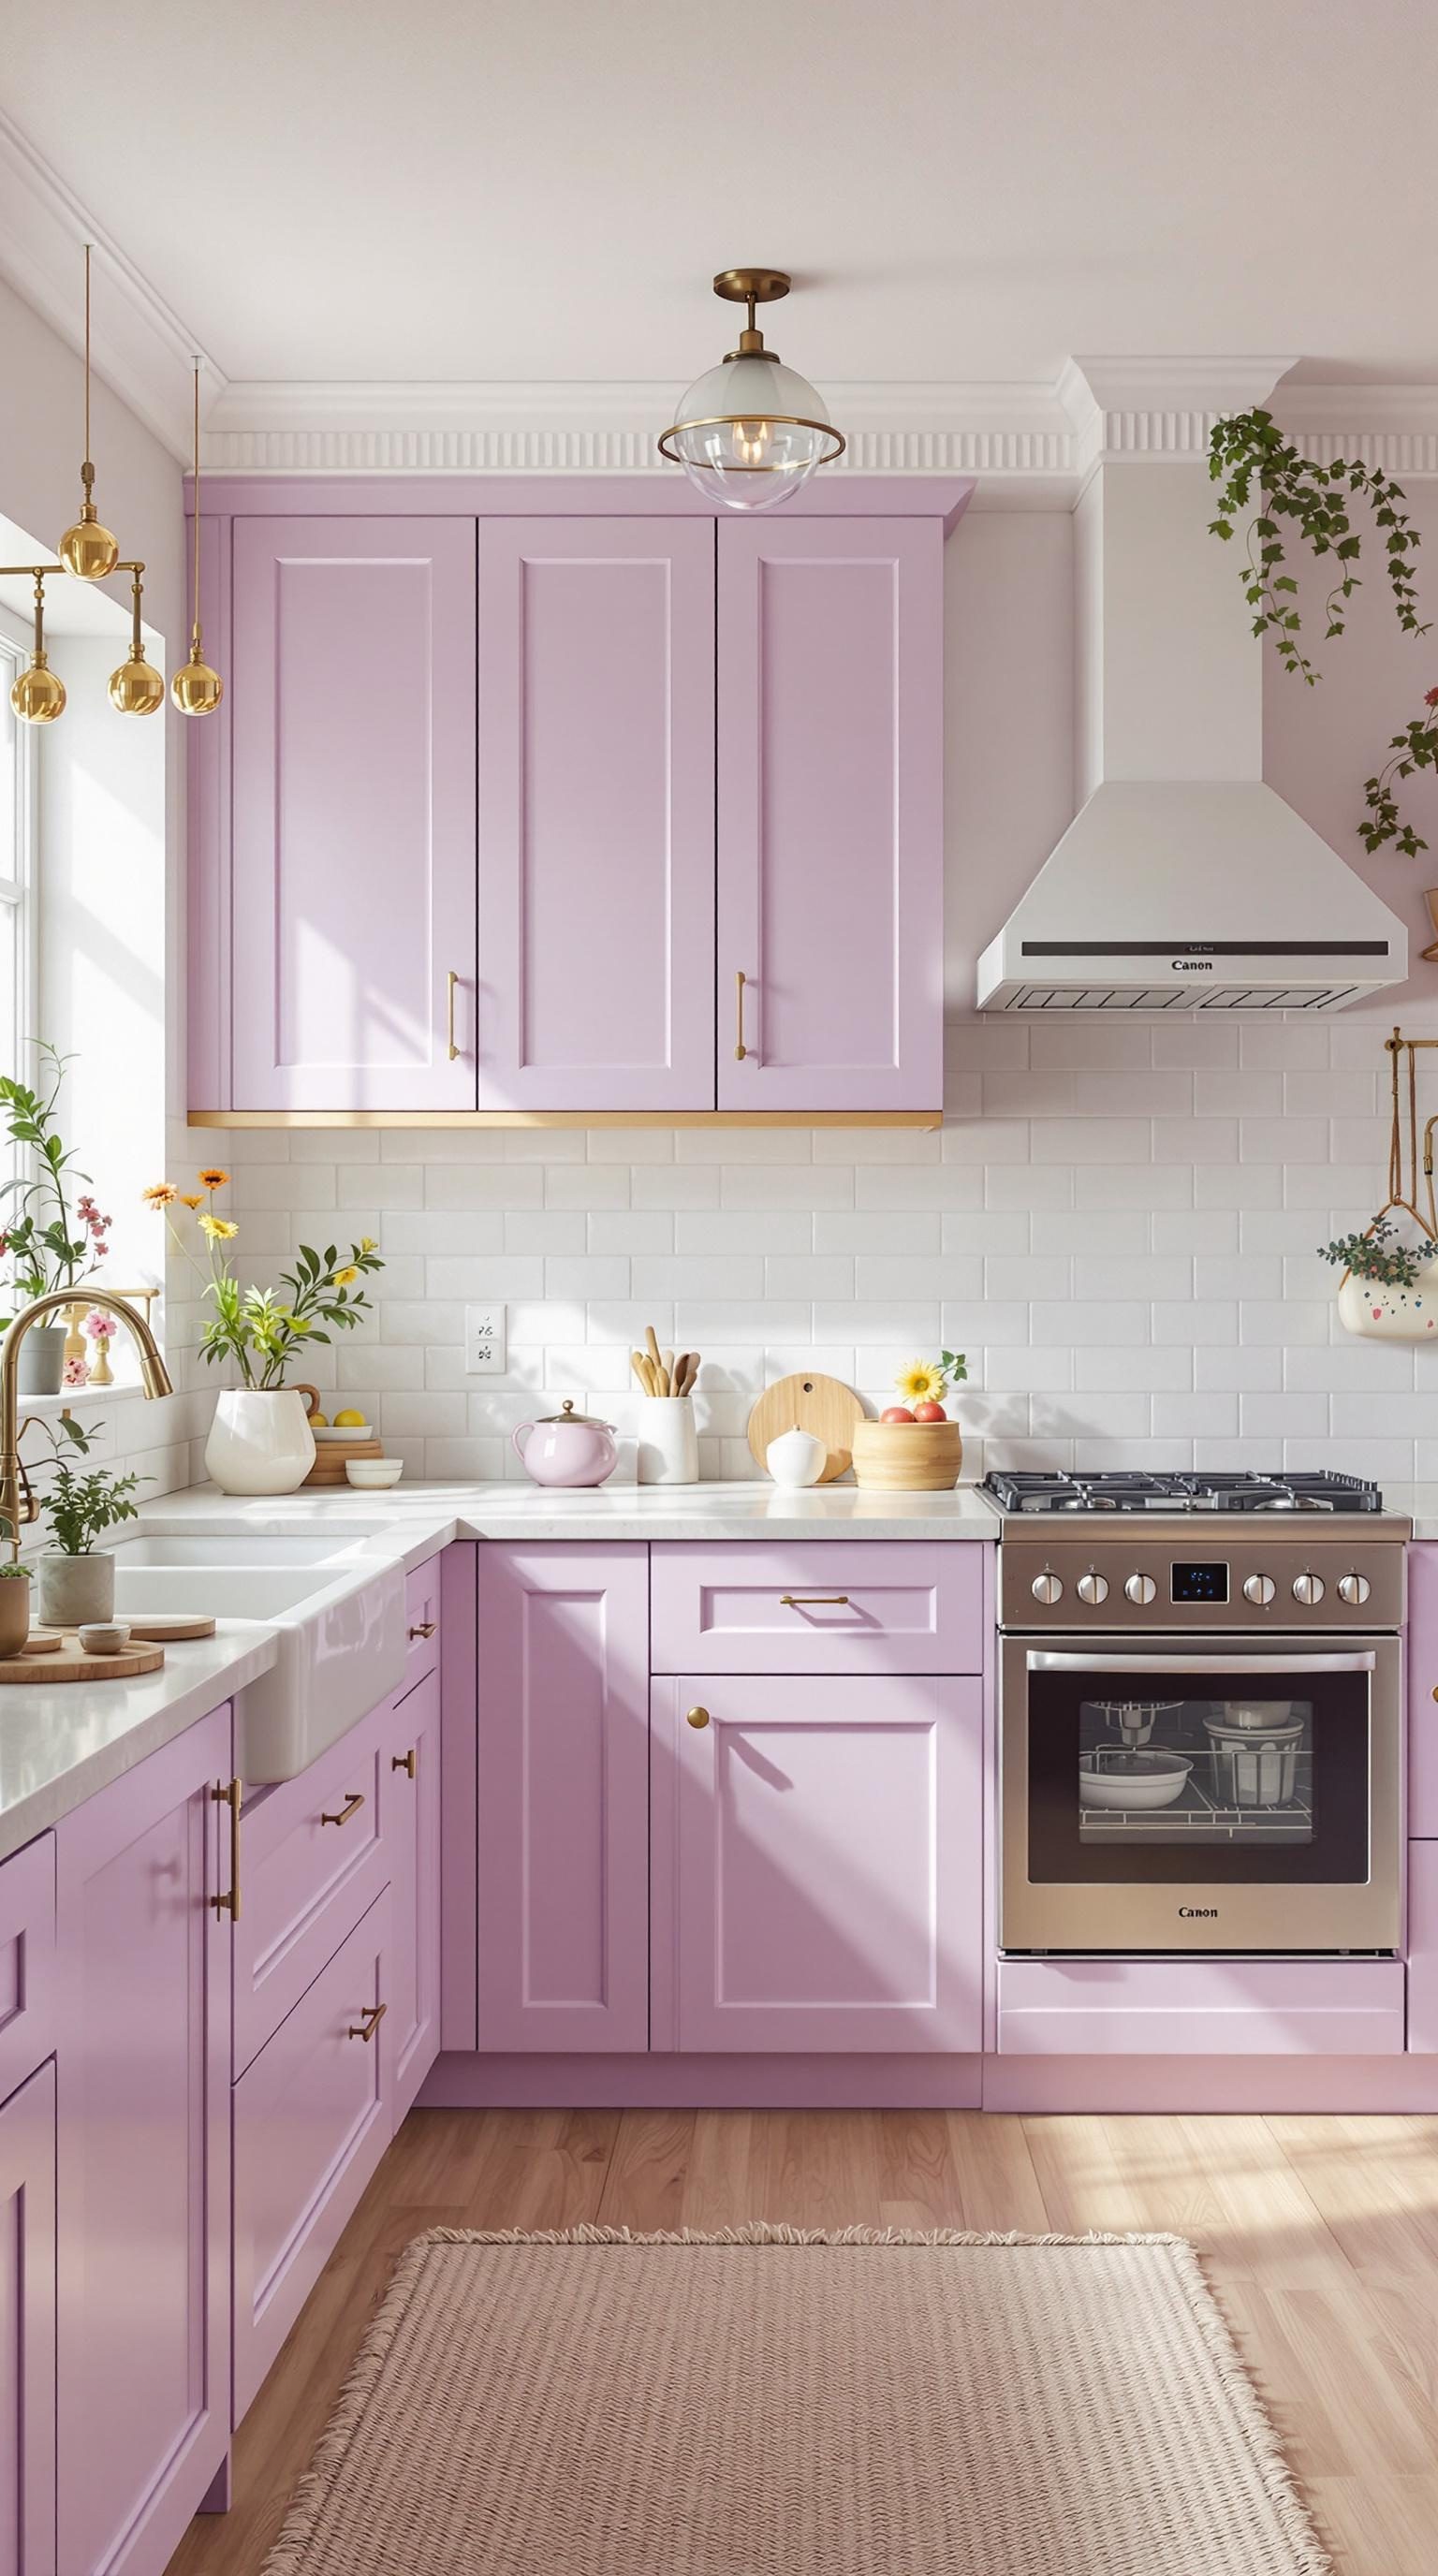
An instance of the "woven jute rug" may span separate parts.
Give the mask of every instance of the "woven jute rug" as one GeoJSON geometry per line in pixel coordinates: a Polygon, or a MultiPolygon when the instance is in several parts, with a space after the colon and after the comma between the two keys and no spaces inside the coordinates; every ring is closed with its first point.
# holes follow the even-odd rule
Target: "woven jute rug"
{"type": "Polygon", "coordinates": [[[710,2236],[642,2237],[594,2228],[547,2236],[429,2233],[406,2249],[265,2569],[265,2576],[984,2576],[1314,2576],[1329,2567],[1192,2249],[1175,2236],[1036,2238],[859,2231],[822,2235],[757,2226],[710,2236]]]}

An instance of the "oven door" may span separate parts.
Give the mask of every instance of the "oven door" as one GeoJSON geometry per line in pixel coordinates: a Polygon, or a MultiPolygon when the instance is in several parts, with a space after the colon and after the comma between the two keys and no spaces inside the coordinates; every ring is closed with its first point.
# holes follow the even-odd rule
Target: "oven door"
{"type": "Polygon", "coordinates": [[[1306,1652],[1297,1642],[1205,1639],[1203,1653],[1168,1652],[1161,1643],[1004,1638],[1001,1683],[1002,1947],[1008,1951],[1158,1953],[1192,1950],[1259,1953],[1395,1950],[1399,1946],[1401,1669],[1396,1638],[1346,1639],[1331,1652],[1306,1652]]]}

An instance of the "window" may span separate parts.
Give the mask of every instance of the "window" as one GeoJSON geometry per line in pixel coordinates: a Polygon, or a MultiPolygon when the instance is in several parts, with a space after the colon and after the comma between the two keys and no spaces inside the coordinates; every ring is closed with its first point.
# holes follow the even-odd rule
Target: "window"
{"type": "Polygon", "coordinates": [[[27,1073],[22,1040],[30,1035],[31,960],[33,931],[31,897],[36,798],[34,744],[30,728],[18,722],[10,706],[10,687],[28,658],[30,640],[22,623],[0,608],[0,1070],[8,1074],[27,1073]]]}

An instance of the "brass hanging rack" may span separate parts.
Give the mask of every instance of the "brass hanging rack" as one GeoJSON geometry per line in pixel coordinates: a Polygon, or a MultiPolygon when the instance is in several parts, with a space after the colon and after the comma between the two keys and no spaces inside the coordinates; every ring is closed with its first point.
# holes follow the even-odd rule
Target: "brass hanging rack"
{"type": "Polygon", "coordinates": [[[1433,1238],[1438,1238],[1438,1202],[1435,1198],[1434,1157],[1434,1132],[1438,1125],[1438,1112],[1428,1118],[1422,1132],[1422,1170],[1428,1209],[1426,1217],[1418,1205],[1419,1167],[1417,1112],[1417,1053],[1438,1049],[1438,1039],[1406,1039],[1396,1024],[1390,1037],[1383,1042],[1391,1064],[1391,1117],[1389,1167],[1389,1205],[1407,1212],[1433,1238]],[[1406,1078],[1403,1082],[1403,1060],[1406,1056],[1406,1078]]]}

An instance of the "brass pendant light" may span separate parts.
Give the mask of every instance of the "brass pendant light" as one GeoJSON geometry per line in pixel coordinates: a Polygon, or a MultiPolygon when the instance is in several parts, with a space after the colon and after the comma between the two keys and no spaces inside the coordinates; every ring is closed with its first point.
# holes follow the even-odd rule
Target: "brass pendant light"
{"type": "Polygon", "coordinates": [[[224,684],[220,675],[204,661],[200,601],[200,548],[201,538],[200,491],[199,406],[200,362],[197,356],[194,363],[193,454],[192,504],[193,518],[192,622],[191,650],[186,662],[175,672],[170,691],[176,708],[186,716],[197,717],[214,712],[222,701],[224,684]]]}
{"type": "Polygon", "coordinates": [[[163,674],[148,663],[144,655],[141,627],[142,584],[137,570],[132,576],[132,639],[129,657],[112,674],[108,686],[109,699],[118,711],[127,715],[146,715],[154,712],[163,702],[165,687],[163,674]]]}
{"type": "Polygon", "coordinates": [[[823,399],[810,383],[766,348],[755,318],[757,305],[787,297],[792,281],[787,273],[768,268],[735,268],[715,276],[712,291],[723,300],[747,305],[747,321],[736,348],[698,379],[682,400],[676,421],[658,440],[660,454],[682,464],[699,491],[728,507],[749,511],[772,508],[792,496],[820,464],[834,461],[845,451],[845,438],[831,425],[823,399]]]}
{"type": "Polygon", "coordinates": [[[91,298],[91,244],[85,244],[84,446],[81,476],[84,496],[79,520],[66,529],[56,548],[65,571],[87,581],[106,578],[119,566],[119,542],[113,533],[99,522],[92,496],[96,470],[90,459],[91,298]]]}
{"type": "Polygon", "coordinates": [[[10,703],[17,718],[28,723],[46,724],[54,721],[64,710],[66,694],[62,681],[49,669],[44,640],[44,622],[43,571],[34,572],[34,635],[31,662],[17,677],[10,691],[10,703]]]}

